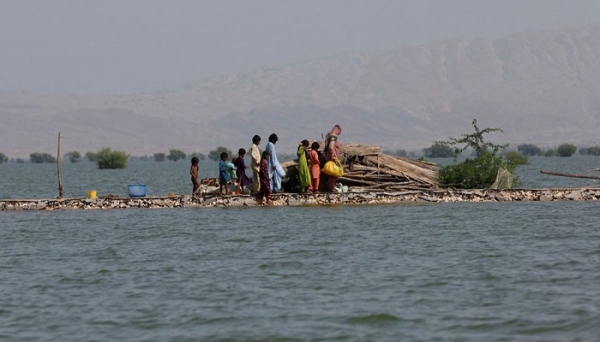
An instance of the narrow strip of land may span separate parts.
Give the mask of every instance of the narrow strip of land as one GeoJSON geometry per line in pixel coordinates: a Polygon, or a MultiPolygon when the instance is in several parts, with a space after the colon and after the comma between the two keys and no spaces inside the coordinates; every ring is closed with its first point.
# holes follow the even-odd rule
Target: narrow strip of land
{"type": "MultiPolygon", "coordinates": [[[[325,193],[309,194],[281,193],[273,196],[272,206],[309,206],[332,205],[368,205],[402,203],[443,203],[466,202],[506,202],[529,201],[595,201],[600,200],[600,188],[565,188],[563,189],[520,189],[498,190],[487,189],[469,190],[415,190],[391,192],[387,191],[372,192],[325,193]]],[[[0,211],[43,210],[95,210],[149,208],[199,208],[222,207],[248,207],[259,206],[254,197],[247,195],[220,196],[210,195],[199,197],[194,197],[187,195],[163,196],[136,198],[110,196],[95,198],[36,199],[10,199],[0,200],[0,211]]]]}

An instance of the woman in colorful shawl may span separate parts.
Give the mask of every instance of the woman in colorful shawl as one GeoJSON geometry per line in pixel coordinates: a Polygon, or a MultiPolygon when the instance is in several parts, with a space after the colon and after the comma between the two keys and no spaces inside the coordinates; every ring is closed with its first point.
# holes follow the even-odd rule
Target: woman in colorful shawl
{"type": "Polygon", "coordinates": [[[300,193],[304,193],[311,185],[311,179],[307,161],[307,149],[309,145],[308,140],[303,140],[299,145],[297,152],[298,160],[297,166],[298,168],[300,187],[300,193]]]}
{"type": "Polygon", "coordinates": [[[234,166],[236,167],[237,183],[238,192],[241,193],[243,192],[244,188],[251,184],[251,180],[249,178],[246,174],[246,167],[244,158],[246,154],[246,149],[240,148],[238,152],[238,157],[234,161],[234,166]]]}
{"type": "MultiPolygon", "coordinates": [[[[331,131],[326,135],[325,146],[325,157],[326,161],[336,161],[339,156],[339,148],[338,137],[341,133],[342,129],[340,125],[335,125],[331,131]]],[[[337,177],[327,175],[327,188],[329,192],[334,191],[336,180],[337,182],[337,177]]]]}
{"type": "Polygon", "coordinates": [[[271,193],[275,194],[276,192],[281,191],[281,184],[282,178],[286,175],[278,160],[275,149],[275,144],[278,140],[277,135],[273,133],[269,137],[269,141],[264,150],[269,152],[270,156],[268,160],[270,181],[271,189],[271,193]]]}

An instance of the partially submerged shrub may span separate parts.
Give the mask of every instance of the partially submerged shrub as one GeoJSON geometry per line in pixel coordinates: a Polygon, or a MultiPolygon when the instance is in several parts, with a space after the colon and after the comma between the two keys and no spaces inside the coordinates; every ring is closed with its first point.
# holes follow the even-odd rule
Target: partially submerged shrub
{"type": "Polygon", "coordinates": [[[99,169],[122,169],[126,167],[128,157],[126,153],[121,151],[113,151],[109,148],[105,148],[101,150],[96,154],[96,162],[99,169]]]}
{"type": "Polygon", "coordinates": [[[558,155],[562,157],[569,157],[573,155],[576,152],[577,148],[575,145],[568,143],[564,143],[559,146],[557,150],[558,155]]]}
{"type": "MultiPolygon", "coordinates": [[[[509,146],[508,144],[498,145],[485,141],[483,135],[493,132],[503,131],[497,128],[486,128],[480,131],[475,119],[472,123],[476,133],[468,134],[463,134],[460,139],[452,138],[448,141],[438,142],[453,147],[455,159],[467,149],[473,149],[475,157],[466,159],[462,162],[442,167],[439,172],[439,178],[440,186],[468,189],[489,188],[493,186],[496,181],[500,171],[509,171],[500,173],[510,176],[518,164],[506,162],[498,151],[509,146]]],[[[500,183],[508,183],[506,187],[509,187],[513,177],[509,177],[512,179],[500,183]]]]}
{"type": "Polygon", "coordinates": [[[37,152],[35,153],[31,153],[30,156],[30,161],[33,163],[55,163],[57,159],[48,153],[41,153],[37,152]]]}
{"type": "Polygon", "coordinates": [[[515,165],[522,165],[529,164],[528,156],[518,151],[513,150],[511,151],[506,152],[505,156],[506,160],[507,163],[515,165]]]}
{"type": "Polygon", "coordinates": [[[81,154],[77,151],[73,151],[66,153],[64,156],[64,158],[73,163],[79,162],[81,158],[81,154]]]}
{"type": "Polygon", "coordinates": [[[428,148],[423,149],[425,157],[432,158],[449,158],[454,157],[454,151],[452,147],[445,143],[436,141],[428,148]]]}
{"type": "MultiPolygon", "coordinates": [[[[220,156],[222,152],[226,152],[229,156],[231,159],[232,155],[232,151],[227,148],[223,146],[219,146],[213,150],[210,151],[208,155],[208,157],[209,159],[217,161],[220,160],[220,156]]],[[[282,160],[282,158],[283,157],[279,156],[279,160],[282,160]]]]}
{"type": "Polygon", "coordinates": [[[169,149],[169,154],[167,155],[167,159],[172,161],[176,161],[186,159],[186,155],[183,151],[176,149],[171,149],[170,151],[169,149]]]}
{"type": "Polygon", "coordinates": [[[517,151],[521,152],[522,154],[532,156],[540,155],[543,153],[542,152],[541,148],[536,145],[532,144],[522,144],[517,146],[517,151]]]}

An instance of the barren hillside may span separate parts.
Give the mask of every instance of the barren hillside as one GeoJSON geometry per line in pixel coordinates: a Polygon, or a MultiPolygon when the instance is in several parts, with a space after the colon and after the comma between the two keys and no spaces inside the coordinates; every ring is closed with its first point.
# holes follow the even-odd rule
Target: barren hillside
{"type": "Polygon", "coordinates": [[[0,151],[10,156],[26,156],[31,152],[54,152],[57,131],[65,136],[63,149],[85,152],[107,146],[136,154],[145,154],[177,148],[187,151],[207,151],[218,145],[226,145],[233,149],[249,146],[253,134],[265,136],[275,131],[280,137],[280,150],[292,150],[302,138],[315,139],[338,123],[345,129],[341,137],[345,141],[377,144],[392,148],[417,149],[429,146],[432,142],[469,131],[471,120],[477,117],[480,127],[501,127],[506,133],[496,135],[498,140],[515,144],[529,142],[548,146],[568,141],[583,145],[600,144],[596,137],[600,132],[600,25],[578,29],[522,33],[498,40],[484,39],[435,43],[424,46],[404,47],[372,55],[345,54],[333,57],[259,69],[209,80],[158,93],[100,96],[82,96],[55,94],[0,93],[0,151]]]}

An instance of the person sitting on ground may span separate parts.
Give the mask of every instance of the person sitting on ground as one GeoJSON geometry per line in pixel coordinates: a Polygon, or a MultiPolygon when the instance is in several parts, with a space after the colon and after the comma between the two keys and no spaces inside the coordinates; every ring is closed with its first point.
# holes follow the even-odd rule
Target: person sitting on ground
{"type": "Polygon", "coordinates": [[[245,187],[251,184],[251,181],[247,175],[245,171],[247,167],[246,167],[244,158],[246,154],[246,149],[240,148],[238,152],[238,157],[234,161],[234,166],[236,167],[237,183],[237,190],[239,194],[243,193],[245,187]]]}
{"type": "Polygon", "coordinates": [[[225,188],[225,194],[227,195],[229,194],[229,190],[227,186],[231,178],[228,172],[234,169],[227,163],[228,155],[225,151],[220,154],[221,161],[220,159],[219,166],[219,181],[220,187],[219,192],[222,196],[223,192],[223,188],[225,188]]]}
{"type": "Polygon", "coordinates": [[[201,184],[198,182],[199,170],[199,158],[194,156],[191,160],[191,165],[190,170],[191,180],[193,184],[193,187],[192,196],[195,196],[199,194],[197,192],[201,184]]]}

